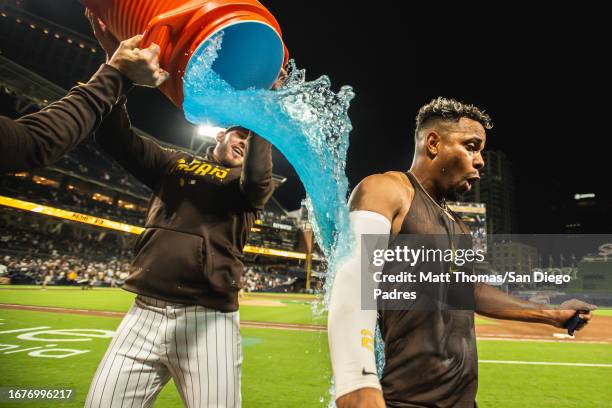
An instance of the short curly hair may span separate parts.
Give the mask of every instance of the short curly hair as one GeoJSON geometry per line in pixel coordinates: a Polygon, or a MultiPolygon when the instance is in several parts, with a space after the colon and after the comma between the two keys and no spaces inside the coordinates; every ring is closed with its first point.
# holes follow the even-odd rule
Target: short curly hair
{"type": "Polygon", "coordinates": [[[439,119],[456,122],[465,117],[477,121],[486,129],[492,129],[493,125],[490,116],[476,106],[463,103],[451,98],[438,97],[428,103],[420,108],[416,117],[416,133],[428,122],[432,120],[439,119]]]}

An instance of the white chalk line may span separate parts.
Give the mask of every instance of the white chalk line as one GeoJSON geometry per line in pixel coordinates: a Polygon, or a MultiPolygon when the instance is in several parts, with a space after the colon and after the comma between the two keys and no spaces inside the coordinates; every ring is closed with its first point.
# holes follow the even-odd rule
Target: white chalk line
{"type": "Polygon", "coordinates": [[[610,341],[583,340],[567,339],[547,339],[540,337],[532,336],[534,337],[529,336],[526,338],[509,337],[501,336],[486,336],[488,337],[477,336],[477,341],[500,341],[523,342],[533,342],[554,343],[577,344],[610,344],[610,341]]]}
{"type": "Polygon", "coordinates": [[[548,362],[526,361],[519,361],[497,360],[479,360],[479,363],[502,364],[527,365],[540,365],[563,366],[588,367],[599,367],[612,368],[612,364],[605,364],[583,363],[575,363],[553,362],[548,362]]]}

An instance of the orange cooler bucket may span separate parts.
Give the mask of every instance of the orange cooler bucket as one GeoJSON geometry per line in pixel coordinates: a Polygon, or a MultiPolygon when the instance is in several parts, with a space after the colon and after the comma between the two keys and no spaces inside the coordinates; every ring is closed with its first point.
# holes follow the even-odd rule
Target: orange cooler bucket
{"type": "Polygon", "coordinates": [[[231,1],[225,0],[80,0],[84,5],[103,21],[110,31],[121,41],[143,32],[142,49],[154,42],[161,46],[160,65],[171,74],[170,79],[159,88],[179,107],[183,105],[183,77],[191,59],[205,42],[216,33],[224,30],[222,46],[212,68],[218,75],[236,89],[259,88],[269,88],[274,82],[288,58],[288,52],[283,42],[281,30],[274,16],[256,0],[231,1]]]}

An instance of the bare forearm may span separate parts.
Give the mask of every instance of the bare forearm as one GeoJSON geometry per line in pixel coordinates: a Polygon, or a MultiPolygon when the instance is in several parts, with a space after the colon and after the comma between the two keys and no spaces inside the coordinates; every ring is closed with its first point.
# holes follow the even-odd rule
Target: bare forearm
{"type": "Polygon", "coordinates": [[[500,319],[521,321],[557,325],[559,311],[549,306],[521,300],[511,296],[487,284],[477,283],[475,287],[476,312],[485,316],[500,319]]]}

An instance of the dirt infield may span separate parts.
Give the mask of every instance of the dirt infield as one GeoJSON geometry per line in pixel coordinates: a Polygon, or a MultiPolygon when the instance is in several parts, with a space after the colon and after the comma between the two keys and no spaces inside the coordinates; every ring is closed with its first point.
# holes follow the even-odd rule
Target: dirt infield
{"type": "MultiPolygon", "coordinates": [[[[612,344],[612,316],[595,316],[586,329],[576,333],[574,338],[568,337],[565,329],[558,329],[547,325],[489,319],[483,319],[493,321],[496,324],[476,325],[477,338],[483,340],[532,341],[588,343],[601,343],[612,344]]],[[[112,317],[124,317],[124,312],[110,312],[106,311],[35,306],[4,304],[0,304],[0,309],[26,310],[32,311],[75,314],[112,317]]],[[[261,328],[306,331],[326,331],[326,325],[304,324],[293,324],[250,321],[241,321],[241,326],[252,328],[261,328]]]]}
{"type": "Polygon", "coordinates": [[[265,298],[283,300],[298,300],[311,301],[309,302],[320,300],[323,295],[300,294],[290,293],[280,293],[276,294],[272,292],[248,292],[245,297],[256,298],[265,298]]]}
{"type": "Polygon", "coordinates": [[[597,316],[595,311],[595,315],[587,327],[583,330],[575,333],[574,338],[569,337],[566,330],[542,324],[538,324],[490,319],[484,319],[494,321],[496,324],[484,325],[476,325],[476,331],[477,337],[481,339],[528,340],[562,341],[575,342],[585,342],[612,343],[612,317],[606,316],[597,316]]]}
{"type": "Polygon", "coordinates": [[[86,315],[96,316],[115,317],[122,317],[126,314],[123,312],[103,311],[97,310],[77,309],[41,306],[18,305],[12,304],[0,304],[0,309],[4,309],[21,310],[42,312],[61,313],[73,314],[86,315]]]}
{"type": "Polygon", "coordinates": [[[238,300],[240,305],[253,306],[276,307],[284,307],[285,305],[281,301],[262,298],[263,299],[251,298],[243,298],[238,300]]]}

